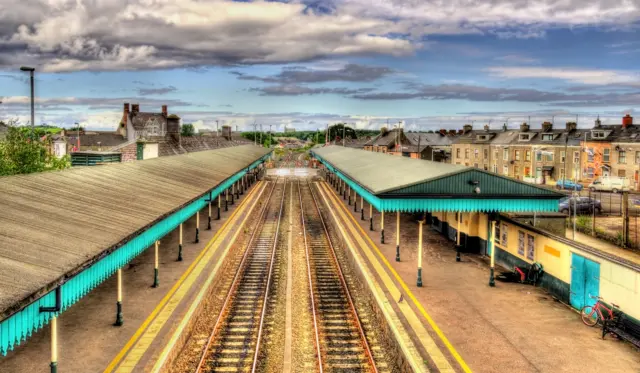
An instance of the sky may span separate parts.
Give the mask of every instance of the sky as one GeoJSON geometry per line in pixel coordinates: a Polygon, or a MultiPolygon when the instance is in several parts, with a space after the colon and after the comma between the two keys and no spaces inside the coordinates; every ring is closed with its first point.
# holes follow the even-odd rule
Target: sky
{"type": "Polygon", "coordinates": [[[342,122],[373,129],[400,124],[407,130],[436,130],[442,128],[459,128],[464,124],[516,127],[525,120],[534,127],[547,120],[559,125],[578,119],[579,127],[591,127],[598,115],[604,123],[619,124],[626,113],[640,117],[640,0],[244,0],[0,0],[0,120],[18,120],[21,125],[29,124],[29,74],[18,70],[23,65],[35,67],[36,122],[69,127],[77,122],[89,129],[113,130],[119,123],[124,102],[140,104],[140,111],[159,112],[162,105],[199,129],[216,127],[216,121],[244,130],[293,127],[299,130],[324,129],[327,124],[342,122]]]}

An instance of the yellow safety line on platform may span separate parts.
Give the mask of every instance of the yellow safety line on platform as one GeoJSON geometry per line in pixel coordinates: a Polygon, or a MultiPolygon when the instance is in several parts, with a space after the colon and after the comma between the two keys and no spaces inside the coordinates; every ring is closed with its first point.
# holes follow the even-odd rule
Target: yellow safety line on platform
{"type": "MultiPolygon", "coordinates": [[[[416,335],[419,341],[433,361],[439,372],[446,372],[455,373],[455,371],[449,362],[426,329],[424,325],[409,304],[405,302],[400,303],[396,301],[397,306],[405,317],[411,328],[416,335]]],[[[367,250],[367,244],[358,233],[347,218],[349,211],[345,211],[342,205],[335,195],[329,194],[329,197],[338,208],[338,212],[344,221],[347,228],[353,235],[376,272],[380,277],[385,286],[389,292],[392,300],[400,299],[401,292],[372,252],[371,250],[367,250]]],[[[327,194],[328,192],[326,186],[324,188],[327,194]]]]}
{"type": "MultiPolygon", "coordinates": [[[[420,373],[429,371],[420,354],[406,329],[374,275],[366,264],[364,259],[346,232],[345,229],[332,208],[328,208],[339,230],[355,260],[356,264],[361,270],[368,285],[397,341],[406,357],[411,367],[415,373],[420,373]]],[[[332,206],[328,200],[329,196],[322,188],[317,189],[328,207],[332,206]]]]}
{"type": "MultiPolygon", "coordinates": [[[[231,215],[206,246],[169,291],[134,334],[107,367],[104,371],[104,373],[108,373],[113,372],[118,365],[154,319],[186,279],[209,249],[214,242],[219,236],[224,229],[234,218],[246,201],[250,200],[250,198],[246,198],[240,206],[231,215]]],[[[249,194],[247,197],[251,197],[262,185],[261,180],[249,194]]]]}
{"type": "MultiPolygon", "coordinates": [[[[246,222],[248,217],[250,216],[256,204],[249,204],[249,210],[247,211],[245,219],[242,220],[237,227],[230,225],[224,229],[229,230],[233,229],[234,233],[225,248],[222,254],[205,282],[201,287],[196,297],[189,308],[187,312],[176,329],[173,333],[169,341],[164,347],[151,372],[157,373],[162,370],[166,360],[178,341],[183,331],[198,308],[202,300],[209,291],[209,288],[222,264],[224,259],[227,255],[246,222]]],[[[265,189],[263,188],[256,198],[260,198],[265,189]]],[[[203,263],[209,262],[207,258],[203,263]]],[[[214,249],[211,253],[213,256],[214,249]]],[[[228,231],[225,236],[229,233],[228,231]]]]}
{"type": "MultiPolygon", "coordinates": [[[[379,257],[394,276],[403,289],[438,336],[442,341],[463,370],[465,373],[471,373],[472,371],[462,357],[457,351],[425,309],[392,266],[384,256],[378,247],[360,225],[349,212],[348,216],[363,236],[376,251],[379,257]]],[[[334,191],[325,184],[327,183],[323,182],[322,183],[335,196],[334,191]]],[[[340,203],[341,208],[346,211],[345,207],[340,203]]]]}

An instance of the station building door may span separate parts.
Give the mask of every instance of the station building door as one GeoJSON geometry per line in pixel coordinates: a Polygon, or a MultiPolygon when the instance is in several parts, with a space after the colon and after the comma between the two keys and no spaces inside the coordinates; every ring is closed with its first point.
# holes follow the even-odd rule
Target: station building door
{"type": "Polygon", "coordinates": [[[597,301],[589,296],[597,297],[599,294],[600,264],[572,252],[571,276],[570,293],[570,302],[573,307],[579,310],[586,305],[593,305],[597,301]]]}

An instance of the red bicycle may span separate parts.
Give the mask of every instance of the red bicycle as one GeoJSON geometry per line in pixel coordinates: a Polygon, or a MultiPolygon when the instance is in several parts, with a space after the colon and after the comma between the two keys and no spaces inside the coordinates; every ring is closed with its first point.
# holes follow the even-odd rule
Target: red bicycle
{"type": "Polygon", "coordinates": [[[592,327],[599,323],[603,323],[605,319],[609,320],[613,320],[617,315],[619,307],[618,305],[611,303],[611,308],[607,307],[603,302],[602,298],[598,296],[592,296],[589,294],[590,299],[596,299],[597,301],[594,306],[588,305],[583,307],[581,311],[581,317],[584,324],[592,327]]]}

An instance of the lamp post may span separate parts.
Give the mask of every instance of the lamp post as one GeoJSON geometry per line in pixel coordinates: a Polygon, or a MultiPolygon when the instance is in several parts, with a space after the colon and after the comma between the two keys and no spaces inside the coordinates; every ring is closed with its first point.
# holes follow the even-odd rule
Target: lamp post
{"type": "Polygon", "coordinates": [[[80,151],[80,126],[78,122],[75,122],[76,127],[77,131],[77,151],[80,151]]]}
{"type": "Polygon", "coordinates": [[[32,137],[34,134],[34,125],[35,121],[34,116],[35,116],[34,111],[34,75],[35,69],[36,68],[23,66],[19,69],[22,71],[31,73],[30,74],[30,79],[31,101],[31,117],[32,137]]]}

